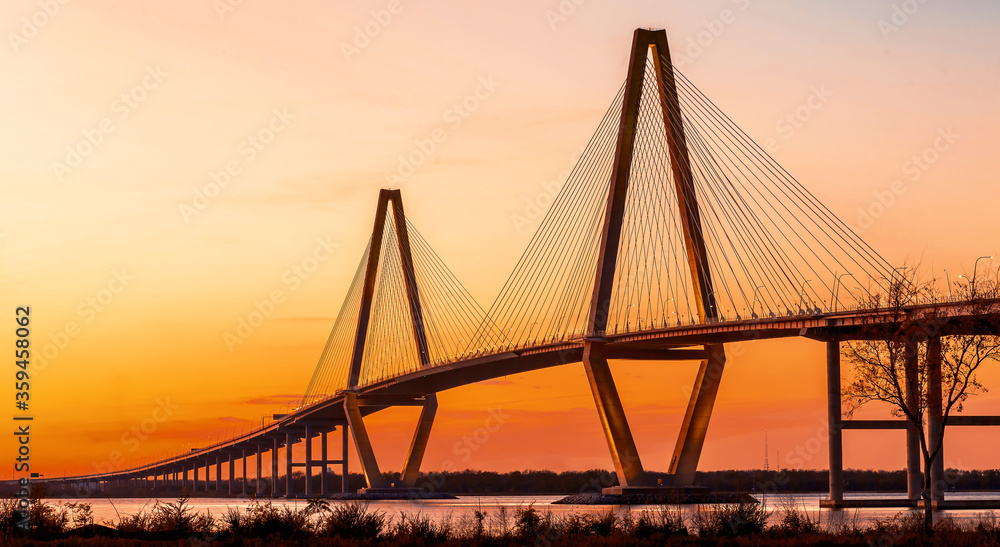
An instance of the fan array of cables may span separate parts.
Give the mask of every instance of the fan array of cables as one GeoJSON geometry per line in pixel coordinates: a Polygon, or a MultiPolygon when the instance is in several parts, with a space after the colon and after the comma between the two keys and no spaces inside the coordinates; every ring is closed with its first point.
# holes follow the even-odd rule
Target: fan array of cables
{"type": "MultiPolygon", "coordinates": [[[[367,385],[451,360],[463,350],[475,329],[484,321],[484,312],[411,223],[406,221],[413,267],[413,278],[407,282],[394,215],[387,213],[384,228],[357,387],[367,385]],[[421,333],[426,343],[426,356],[421,359],[418,337],[421,333]],[[420,309],[418,319],[414,320],[415,309],[420,309]],[[414,295],[407,289],[415,286],[414,295]]],[[[303,404],[310,404],[348,387],[371,241],[364,254],[303,400],[303,404]]]]}
{"type": "MultiPolygon", "coordinates": [[[[692,181],[698,201],[707,249],[702,265],[712,273],[714,297],[721,318],[730,319],[837,311],[856,304],[861,295],[887,288],[894,273],[893,267],[762,149],[685,76],[674,69],[680,114],[667,112],[672,123],[683,122],[689,148],[692,181]]],[[[679,318],[660,316],[664,323],[696,317],[693,309],[673,309],[679,318]]],[[[655,179],[670,180],[670,172],[662,167],[653,169],[655,179]]],[[[656,130],[663,125],[652,124],[643,134],[664,140],[656,130]]],[[[618,321],[615,328],[623,330],[634,328],[618,321]]],[[[639,240],[623,238],[623,242],[632,245],[639,240]]],[[[633,298],[643,298],[647,293],[639,293],[633,298]]],[[[652,314],[646,320],[658,320],[652,314]]]]}
{"type": "MultiPolygon", "coordinates": [[[[846,310],[874,290],[884,290],[895,272],[891,266],[739,128],[685,76],[674,69],[675,98],[650,55],[645,66],[635,119],[636,129],[628,175],[628,183],[605,333],[631,333],[703,321],[703,317],[723,321],[846,310]],[[673,166],[667,124],[681,128],[689,158],[673,166]],[[691,258],[689,233],[702,233],[704,251],[691,258]],[[707,272],[706,294],[696,295],[695,271],[707,272]],[[714,309],[699,310],[699,297],[714,309]]],[[[359,384],[366,385],[444,362],[599,334],[588,332],[596,271],[607,210],[626,86],[622,86],[488,312],[484,312],[407,220],[422,318],[415,322],[392,214],[387,216],[359,384]],[[428,354],[422,358],[415,324],[423,326],[428,354]]],[[[369,248],[352,283],[309,388],[306,399],[328,396],[347,386],[369,248]]]]}
{"type": "MultiPolygon", "coordinates": [[[[860,295],[887,284],[894,272],[890,265],[788,173],[685,77],[675,70],[677,97],[665,97],[668,90],[650,57],[642,81],[625,208],[606,332],[627,333],[701,321],[692,262],[711,278],[706,301],[716,307],[710,315],[726,320],[843,310],[855,303],[860,295]],[[704,234],[705,254],[690,260],[675,171],[694,191],[698,214],[689,206],[692,223],[704,234]],[[690,170],[675,170],[669,152],[666,122],[684,127],[690,170]]],[[[489,323],[482,325],[468,351],[475,355],[592,335],[587,330],[598,254],[610,186],[624,87],[619,93],[488,313],[489,323]]]]}

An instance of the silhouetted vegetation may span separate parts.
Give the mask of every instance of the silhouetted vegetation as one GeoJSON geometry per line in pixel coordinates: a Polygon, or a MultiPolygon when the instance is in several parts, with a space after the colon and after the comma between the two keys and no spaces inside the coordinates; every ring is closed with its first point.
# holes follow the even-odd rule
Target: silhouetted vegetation
{"type": "Polygon", "coordinates": [[[1000,360],[1000,322],[997,318],[997,302],[1000,297],[1000,270],[977,277],[975,267],[968,284],[956,284],[955,291],[963,302],[963,311],[959,314],[934,306],[918,306],[929,299],[936,302],[941,296],[933,294],[935,281],[918,280],[918,268],[905,265],[897,268],[887,286],[860,296],[859,303],[862,308],[878,310],[884,314],[883,320],[865,326],[860,334],[848,340],[842,351],[852,369],[853,378],[843,391],[848,416],[870,402],[887,403],[893,415],[909,422],[909,433],[916,436],[923,465],[922,496],[925,501],[925,533],[932,531],[932,463],[941,453],[948,417],[961,412],[969,396],[987,391],[977,378],[984,362],[1000,360]]]}
{"type": "Polygon", "coordinates": [[[503,506],[491,511],[475,510],[456,519],[449,517],[433,519],[426,515],[408,513],[388,514],[357,501],[336,503],[314,498],[302,509],[277,507],[266,501],[254,501],[244,510],[230,508],[219,518],[193,509],[185,498],[120,518],[117,523],[93,524],[88,508],[67,504],[54,505],[35,500],[31,511],[38,516],[29,535],[19,535],[10,523],[15,500],[0,501],[0,543],[7,545],[30,545],[49,542],[61,545],[139,545],[154,542],[176,545],[453,545],[473,546],[542,545],[579,547],[585,545],[868,545],[996,545],[1000,540],[1000,520],[992,511],[963,524],[946,517],[936,523],[933,538],[922,534],[922,518],[917,512],[901,513],[893,517],[862,522],[856,513],[836,512],[841,517],[825,522],[797,509],[788,499],[779,503],[779,519],[768,526],[770,513],[759,504],[736,504],[687,508],[669,507],[588,514],[555,514],[531,505],[511,509],[503,506]]]}

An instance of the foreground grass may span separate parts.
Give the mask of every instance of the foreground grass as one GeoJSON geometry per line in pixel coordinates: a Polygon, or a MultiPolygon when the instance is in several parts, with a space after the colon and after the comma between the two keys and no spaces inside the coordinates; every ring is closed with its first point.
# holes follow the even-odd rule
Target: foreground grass
{"type": "Polygon", "coordinates": [[[960,523],[946,518],[939,521],[932,537],[921,536],[921,514],[903,513],[891,518],[862,523],[857,513],[840,513],[841,519],[825,523],[785,502],[778,508],[774,525],[767,524],[772,514],[757,504],[735,504],[686,510],[669,507],[614,513],[556,515],[530,506],[489,511],[476,510],[457,519],[449,518],[434,520],[424,514],[388,514],[357,502],[331,504],[325,500],[313,499],[302,510],[272,505],[269,501],[253,502],[244,510],[229,508],[221,515],[195,511],[184,498],[122,517],[117,523],[95,524],[89,504],[77,503],[54,505],[36,499],[31,506],[32,530],[27,535],[16,530],[15,500],[0,500],[0,544],[17,546],[39,544],[132,546],[155,542],[162,545],[440,545],[471,546],[542,545],[547,546],[616,545],[790,545],[839,546],[862,545],[892,546],[905,545],[983,546],[1000,544],[1000,520],[993,512],[980,514],[974,522],[960,523]]]}

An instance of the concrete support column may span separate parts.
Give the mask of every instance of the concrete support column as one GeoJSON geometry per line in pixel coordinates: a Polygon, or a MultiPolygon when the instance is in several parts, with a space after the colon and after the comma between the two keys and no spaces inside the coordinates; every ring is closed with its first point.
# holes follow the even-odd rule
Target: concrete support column
{"type": "Polygon", "coordinates": [[[286,477],[285,498],[293,498],[294,496],[293,480],[292,476],[293,470],[293,444],[295,440],[293,433],[287,431],[286,436],[285,458],[286,468],[286,477]]]}
{"type": "Polygon", "coordinates": [[[228,482],[228,495],[233,497],[234,493],[234,485],[235,463],[235,457],[234,453],[230,451],[229,454],[228,482]]]}
{"type": "MultiPolygon", "coordinates": [[[[912,427],[906,429],[907,493],[909,500],[919,500],[921,496],[922,484],[920,438],[919,432],[912,427]]],[[[921,389],[919,382],[918,355],[916,342],[908,336],[905,343],[904,355],[906,404],[909,412],[916,415],[919,411],[921,389]]]]}
{"type": "Polygon", "coordinates": [[[436,394],[427,394],[418,420],[418,424],[414,434],[401,476],[402,486],[406,488],[415,488],[422,459],[425,453],[437,408],[436,394]]]}
{"type": "Polygon", "coordinates": [[[312,498],[313,489],[312,486],[312,428],[309,426],[305,426],[305,435],[304,439],[305,447],[305,483],[304,490],[306,498],[312,498]]]}
{"type": "Polygon", "coordinates": [[[215,491],[221,492],[222,472],[222,459],[221,455],[217,455],[215,462],[216,469],[215,486],[215,491]]]}
{"type": "Polygon", "coordinates": [[[726,361],[724,348],[722,344],[704,346],[709,353],[709,358],[701,362],[692,390],[692,392],[668,471],[673,474],[676,486],[693,486],[695,475],[719,388],[726,361]]]}
{"type": "Polygon", "coordinates": [[[927,439],[929,450],[932,454],[936,453],[932,459],[929,472],[931,480],[931,496],[933,500],[939,501],[944,500],[945,485],[944,480],[944,455],[943,436],[944,430],[942,421],[943,415],[941,353],[941,338],[936,336],[930,338],[927,343],[927,390],[926,394],[927,422],[927,439]]]}
{"type": "Polygon", "coordinates": [[[341,493],[349,493],[349,467],[348,463],[349,441],[349,427],[345,426],[342,426],[342,488],[341,493]]]}
{"type": "Polygon", "coordinates": [[[245,497],[247,494],[247,460],[248,456],[245,446],[242,450],[242,474],[241,478],[242,482],[242,495],[245,497]]]}
{"type": "Polygon", "coordinates": [[[258,443],[256,453],[256,465],[255,488],[255,495],[260,496],[261,494],[262,468],[262,452],[263,454],[262,444],[258,443]]]}
{"type": "Polygon", "coordinates": [[[271,497],[277,497],[278,493],[277,491],[278,469],[278,460],[279,440],[276,435],[273,439],[273,447],[271,461],[271,465],[272,469],[271,474],[271,497]]]}
{"type": "Polygon", "coordinates": [[[827,381],[828,403],[829,447],[829,496],[831,501],[838,503],[843,502],[844,496],[843,469],[843,443],[842,420],[841,381],[841,364],[840,341],[827,341],[827,381]]]}
{"type": "Polygon", "coordinates": [[[389,486],[380,472],[370,440],[366,429],[355,393],[345,393],[344,406],[348,424],[353,433],[356,448],[358,452],[362,470],[369,488],[385,488],[389,486]]]}
{"type": "Polygon", "coordinates": [[[583,362],[589,383],[619,482],[622,487],[640,485],[644,477],[645,473],[629,427],[625,413],[604,353],[604,345],[600,342],[587,342],[584,347],[583,362]]]}
{"type": "Polygon", "coordinates": [[[320,483],[321,496],[325,498],[329,496],[328,473],[328,468],[327,464],[328,456],[328,435],[326,431],[320,433],[321,443],[321,458],[323,462],[320,483]]]}
{"type": "Polygon", "coordinates": [[[193,478],[192,491],[195,492],[199,489],[199,479],[198,466],[197,462],[192,462],[193,474],[193,478]]]}

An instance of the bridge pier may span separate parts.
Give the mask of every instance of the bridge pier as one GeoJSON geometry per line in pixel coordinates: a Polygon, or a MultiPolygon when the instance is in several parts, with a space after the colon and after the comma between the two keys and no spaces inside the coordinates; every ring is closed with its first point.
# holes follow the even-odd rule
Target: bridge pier
{"type": "Polygon", "coordinates": [[[944,500],[944,453],[943,438],[938,441],[943,432],[942,372],[941,363],[941,341],[939,336],[933,336],[928,339],[926,351],[927,377],[926,397],[927,419],[927,437],[928,447],[931,452],[938,450],[932,461],[929,472],[931,480],[931,499],[938,501],[944,500]]]}
{"type": "Polygon", "coordinates": [[[842,503],[844,498],[843,465],[843,445],[841,383],[841,364],[840,341],[827,341],[827,385],[828,407],[829,455],[829,498],[834,503],[842,503]]]}
{"type": "Polygon", "coordinates": [[[677,441],[669,472],[674,475],[675,486],[687,487],[693,485],[698,462],[702,451],[726,361],[723,344],[705,345],[710,357],[701,361],[677,441]]]}
{"type": "Polygon", "coordinates": [[[342,486],[341,493],[345,494],[349,492],[349,468],[348,464],[349,444],[349,428],[343,425],[342,430],[342,486]]]}
{"type": "Polygon", "coordinates": [[[320,483],[320,494],[323,498],[329,496],[328,473],[328,464],[326,463],[328,459],[328,432],[323,430],[320,434],[321,444],[321,458],[323,461],[320,483]]]}
{"type": "Polygon", "coordinates": [[[279,440],[276,434],[273,439],[273,447],[271,457],[271,497],[275,499],[278,495],[277,489],[278,471],[278,458],[279,440]]]}
{"type": "Polygon", "coordinates": [[[644,478],[645,473],[628,424],[627,419],[604,352],[604,344],[600,342],[586,342],[584,347],[583,362],[598,413],[619,481],[621,487],[640,486],[644,478]]]}
{"type": "Polygon", "coordinates": [[[418,423],[406,459],[401,476],[401,480],[403,488],[415,488],[422,459],[425,453],[437,408],[436,394],[427,394],[418,419],[418,423]]]}
{"type": "MultiPolygon", "coordinates": [[[[415,488],[421,462],[425,452],[437,407],[436,395],[432,393],[425,395],[402,395],[363,397],[353,392],[344,392],[344,408],[348,426],[352,432],[368,491],[391,488],[381,473],[370,441],[361,410],[362,406],[388,407],[393,406],[423,406],[403,468],[399,488],[415,488]]],[[[344,469],[344,486],[347,490],[347,453],[346,446],[347,436],[346,431],[344,435],[345,447],[342,462],[344,469]]]]}
{"type": "Polygon", "coordinates": [[[262,455],[263,451],[261,442],[258,442],[256,446],[256,465],[255,488],[255,494],[260,497],[261,494],[262,472],[262,455]]]}
{"type": "Polygon", "coordinates": [[[304,468],[305,476],[304,493],[307,498],[311,498],[313,494],[312,481],[312,436],[313,430],[308,424],[304,428],[305,458],[305,463],[304,468]]]}
{"type": "MultiPolygon", "coordinates": [[[[909,413],[916,415],[920,410],[921,386],[919,380],[918,355],[918,343],[911,337],[907,335],[904,345],[905,392],[906,396],[905,401],[909,413]]],[[[920,436],[919,432],[912,426],[906,429],[907,492],[908,500],[919,500],[921,496],[922,486],[920,436]]]]}
{"type": "Polygon", "coordinates": [[[231,450],[228,454],[229,459],[228,474],[228,494],[230,497],[234,495],[234,485],[235,463],[235,455],[231,450]]]}
{"type": "Polygon", "coordinates": [[[357,394],[353,393],[345,393],[344,403],[348,424],[353,434],[356,449],[358,453],[360,463],[368,488],[376,488],[380,489],[387,488],[388,484],[383,477],[379,469],[375,455],[360,410],[357,394]]]}
{"type": "Polygon", "coordinates": [[[294,498],[293,476],[293,445],[295,441],[295,437],[293,433],[289,431],[286,434],[285,459],[286,467],[285,498],[294,498]]]}
{"type": "Polygon", "coordinates": [[[241,492],[244,497],[247,495],[247,461],[248,457],[245,445],[242,449],[242,473],[241,478],[242,484],[242,488],[241,492]]]}
{"type": "Polygon", "coordinates": [[[215,459],[216,476],[215,477],[215,489],[217,492],[221,492],[222,474],[222,455],[217,455],[215,459]]]}

